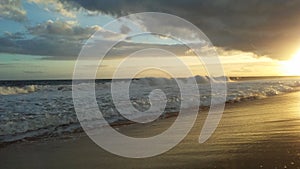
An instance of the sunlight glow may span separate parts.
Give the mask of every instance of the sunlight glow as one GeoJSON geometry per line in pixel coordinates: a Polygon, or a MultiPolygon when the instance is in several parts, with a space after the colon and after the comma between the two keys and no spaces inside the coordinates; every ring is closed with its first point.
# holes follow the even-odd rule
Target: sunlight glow
{"type": "Polygon", "coordinates": [[[300,49],[290,60],[286,61],[282,61],[282,64],[283,72],[288,75],[293,75],[300,76],[300,49]]]}

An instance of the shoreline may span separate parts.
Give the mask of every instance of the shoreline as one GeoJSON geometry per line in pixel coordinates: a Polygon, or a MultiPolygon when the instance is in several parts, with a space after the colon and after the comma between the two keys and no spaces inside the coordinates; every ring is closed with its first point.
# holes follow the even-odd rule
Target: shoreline
{"type": "MultiPolygon", "coordinates": [[[[21,139],[16,140],[7,142],[1,142],[0,145],[0,149],[15,144],[29,143],[32,142],[32,143],[42,141],[51,141],[59,139],[63,139],[71,137],[75,137],[78,135],[85,135],[85,131],[84,131],[81,127],[77,128],[72,132],[68,132],[61,134],[49,134],[51,135],[43,134],[44,135],[26,137],[21,139]]],[[[110,123],[110,126],[116,129],[117,129],[131,125],[142,125],[135,122],[129,121],[123,120],[125,121],[118,121],[110,123]]],[[[150,123],[156,123],[157,121],[164,120],[171,118],[175,118],[177,117],[179,112],[168,112],[163,115],[162,115],[157,119],[150,123]]],[[[225,106],[229,106],[232,104],[240,104],[244,102],[250,102],[254,100],[269,99],[267,98],[257,98],[253,97],[253,98],[244,99],[240,101],[226,101],[225,106]]],[[[207,114],[208,110],[209,110],[210,106],[201,106],[203,107],[199,107],[199,113],[201,112],[200,111],[207,114]]],[[[72,124],[65,125],[59,126],[57,126],[57,128],[64,127],[66,127],[70,125],[79,125],[80,127],[80,123],[74,123],[72,124]]],[[[35,131],[28,131],[31,132],[37,132],[35,131]]],[[[285,94],[289,94],[287,93],[283,93],[283,95],[285,94]]],[[[26,133],[22,133],[20,134],[25,134],[26,136],[26,133]]],[[[270,96],[273,97],[275,96],[270,96]]]]}
{"type": "MultiPolygon", "coordinates": [[[[72,132],[67,132],[62,134],[62,135],[58,134],[46,135],[48,134],[38,136],[28,137],[21,139],[9,142],[4,142],[0,143],[0,149],[5,147],[8,146],[16,144],[28,143],[32,142],[33,143],[43,141],[50,141],[62,139],[75,137],[78,135],[85,135],[85,132],[81,127],[76,129],[72,132]]],[[[300,88],[296,91],[295,91],[288,93],[283,93],[281,94],[268,97],[259,98],[255,97],[247,98],[243,99],[240,101],[226,101],[224,110],[226,110],[226,108],[229,108],[242,105],[242,104],[246,104],[253,101],[257,101],[262,100],[269,99],[273,97],[278,97],[284,95],[288,95],[294,93],[300,93],[300,88]]],[[[137,126],[137,127],[145,125],[146,124],[139,124],[135,122],[129,121],[123,120],[125,121],[118,121],[110,123],[110,126],[118,130],[121,128],[125,128],[129,126],[137,126]]],[[[178,115],[179,112],[168,112],[163,115],[162,115],[157,119],[150,123],[148,124],[151,125],[158,122],[162,120],[166,120],[170,118],[174,121],[178,115]]],[[[201,106],[203,107],[199,107],[199,111],[198,115],[199,117],[199,113],[205,113],[205,118],[210,107],[208,106],[201,106]]],[[[80,123],[75,123],[71,124],[68,125],[79,125],[80,127],[80,123]]],[[[63,126],[58,126],[58,128],[60,127],[69,126],[67,125],[61,125],[63,126]]]]}
{"type": "MultiPolygon", "coordinates": [[[[232,103],[226,104],[225,111],[217,129],[210,139],[206,142],[202,144],[198,144],[198,139],[201,128],[206,117],[205,113],[199,113],[196,123],[188,135],[179,145],[167,152],[158,156],[144,159],[130,159],[117,156],[109,153],[99,147],[88,138],[84,133],[80,133],[73,135],[68,135],[64,138],[54,138],[29,142],[16,143],[0,148],[0,168],[72,168],[76,169],[83,168],[122,168],[126,169],[141,168],[277,168],[295,168],[300,166],[300,92],[293,92],[262,99],[252,100],[236,103],[232,103]]],[[[151,136],[161,132],[170,125],[171,125],[175,118],[171,117],[165,119],[159,120],[151,124],[136,124],[123,126],[115,129],[129,136],[142,137],[151,136]]]]}

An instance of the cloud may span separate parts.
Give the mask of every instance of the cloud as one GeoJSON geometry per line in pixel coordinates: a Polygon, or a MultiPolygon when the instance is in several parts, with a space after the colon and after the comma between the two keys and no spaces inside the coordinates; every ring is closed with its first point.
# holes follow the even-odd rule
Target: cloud
{"type": "Polygon", "coordinates": [[[18,22],[21,22],[26,20],[26,12],[23,8],[22,5],[21,0],[1,0],[0,3],[0,18],[9,19],[14,20],[18,22]]]}
{"type": "Polygon", "coordinates": [[[74,5],[75,4],[69,3],[64,3],[58,0],[26,0],[29,2],[38,4],[43,6],[46,10],[54,12],[57,12],[66,17],[73,18],[77,17],[76,16],[76,14],[74,10],[73,11],[74,5]]]}
{"type": "MultiPolygon", "coordinates": [[[[185,51],[189,50],[188,49],[188,47],[184,45],[178,44],[169,45],[161,44],[157,44],[141,43],[137,43],[124,41],[119,43],[115,46],[107,53],[106,58],[107,59],[112,59],[120,57],[121,58],[128,56],[133,53],[144,49],[160,49],[168,51],[178,56],[185,56],[185,51]]],[[[151,53],[148,54],[143,56],[138,56],[141,57],[161,57],[163,56],[159,55],[158,56],[151,53]]]]}
{"type": "MultiPolygon", "coordinates": [[[[31,38],[26,38],[29,36],[24,33],[14,33],[6,32],[0,39],[0,52],[15,53],[36,55],[51,56],[43,59],[60,60],[68,60],[76,59],[86,41],[89,37],[94,36],[93,41],[89,41],[88,45],[104,45],[108,42],[118,42],[118,40],[126,37],[126,33],[131,32],[130,28],[124,25],[120,25],[119,33],[110,31],[96,25],[88,27],[81,27],[77,22],[56,20],[56,21],[49,20],[31,27],[26,27],[31,38]],[[93,34],[97,31],[97,34],[93,34]]],[[[134,39],[126,39],[123,41],[116,44],[107,54],[105,58],[108,59],[122,58],[140,50],[152,48],[161,49],[171,52],[178,56],[192,56],[195,54],[188,47],[182,44],[158,44],[160,43],[153,44],[149,43],[135,42],[134,39]]],[[[231,51],[217,48],[219,53],[223,56],[235,55],[239,54],[240,55],[244,53],[240,51],[231,51]]],[[[207,50],[212,50],[212,48],[208,48],[204,45],[198,52],[205,54],[207,50]]],[[[145,55],[140,57],[163,57],[149,54],[148,56],[145,55]]],[[[164,39],[166,38],[159,35],[150,35],[160,38],[164,39]]],[[[199,47],[202,45],[200,44],[191,44],[192,46],[199,47]]]]}
{"type": "Polygon", "coordinates": [[[45,72],[40,71],[23,71],[24,73],[29,74],[41,74],[45,72]]]}
{"type": "MultiPolygon", "coordinates": [[[[102,0],[60,0],[64,2],[70,2],[79,4],[84,8],[93,11],[99,11],[103,13],[119,16],[137,12],[153,11],[171,13],[186,19],[200,28],[212,41],[214,45],[227,49],[239,50],[256,53],[258,55],[265,55],[277,59],[285,59],[289,57],[300,47],[300,33],[299,35],[300,23],[299,19],[300,13],[300,1],[296,0],[284,1],[286,0],[276,0],[268,1],[254,0],[250,1],[246,0],[242,1],[230,0],[215,1],[207,0],[188,0],[184,1],[180,0],[167,1],[155,0],[148,1],[130,0],[114,0],[110,1],[102,0]]],[[[145,24],[145,28],[150,29],[176,29],[183,34],[189,34],[183,29],[175,23],[169,23],[162,20],[161,23],[147,22],[152,24],[145,24]],[[166,25],[159,27],[156,25],[166,25]]]]}
{"type": "MultiPolygon", "coordinates": [[[[104,43],[111,41],[116,42],[120,39],[124,38],[126,34],[119,33],[104,29],[97,25],[84,27],[80,26],[77,22],[72,21],[52,20],[47,21],[33,26],[27,26],[27,33],[15,32],[17,33],[5,32],[0,38],[0,52],[13,53],[28,54],[35,55],[52,56],[45,59],[65,60],[74,59],[78,56],[82,47],[91,36],[96,36],[93,38],[95,42],[89,42],[90,45],[94,43],[99,44],[99,40],[104,43]],[[93,33],[98,32],[96,35],[93,33]]],[[[123,50],[124,48],[120,47],[122,48],[113,50],[112,54],[117,55],[112,57],[124,56],[121,52],[127,53],[133,50],[123,50]]],[[[132,30],[124,25],[120,27],[120,32],[127,33],[132,30]]],[[[130,45],[126,44],[126,46],[131,46],[131,48],[136,48],[138,49],[142,47],[142,45],[136,45],[133,43],[130,45]]]]}
{"type": "Polygon", "coordinates": [[[71,56],[73,57],[78,55],[82,46],[87,39],[96,31],[101,29],[101,27],[96,25],[88,27],[80,27],[76,22],[62,21],[59,20],[55,21],[50,20],[32,27],[27,27],[28,31],[32,38],[27,38],[24,33],[19,32],[15,33],[6,32],[3,36],[0,37],[0,51],[3,52],[13,53],[30,54],[36,55],[55,56],[61,56],[62,60],[65,56],[69,57],[71,56]]]}
{"type": "Polygon", "coordinates": [[[0,45],[1,43],[0,50],[1,52],[10,53],[29,54],[34,55],[55,56],[75,56],[79,53],[81,45],[75,42],[66,41],[53,38],[49,39],[41,37],[37,37],[29,39],[11,39],[8,37],[0,37],[0,45]]]}
{"type": "Polygon", "coordinates": [[[122,25],[120,29],[120,32],[123,34],[127,34],[132,30],[130,28],[125,25],[122,25]]]}
{"type": "Polygon", "coordinates": [[[78,25],[76,22],[72,21],[63,21],[57,20],[55,21],[49,20],[45,22],[32,27],[27,28],[30,34],[34,35],[45,36],[64,36],[71,39],[86,39],[92,34],[101,29],[101,27],[96,25],[95,26],[87,27],[84,28],[78,25]]]}
{"type": "Polygon", "coordinates": [[[0,63],[0,67],[3,68],[4,67],[8,67],[9,68],[14,66],[14,65],[6,63],[0,63]]]}

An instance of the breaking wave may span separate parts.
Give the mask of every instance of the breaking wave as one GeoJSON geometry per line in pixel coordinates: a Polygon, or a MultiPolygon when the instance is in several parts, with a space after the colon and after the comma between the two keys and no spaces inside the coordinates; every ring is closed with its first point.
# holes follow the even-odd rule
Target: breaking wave
{"type": "Polygon", "coordinates": [[[0,95],[9,95],[24,94],[34,92],[38,89],[37,85],[30,85],[26,86],[20,87],[15,86],[11,87],[4,86],[0,86],[0,95]]]}
{"type": "MultiPolygon", "coordinates": [[[[58,135],[66,133],[70,133],[80,130],[81,128],[74,110],[72,96],[72,84],[62,84],[59,82],[51,82],[51,84],[41,85],[24,85],[21,87],[16,85],[12,86],[0,86],[0,144],[6,142],[11,142],[27,138],[58,135]]],[[[195,76],[198,85],[200,96],[201,106],[209,106],[211,101],[210,84],[211,81],[217,82],[223,80],[227,81],[227,102],[233,103],[262,98],[269,97],[283,93],[299,91],[300,85],[300,79],[276,79],[270,80],[266,79],[242,81],[231,81],[228,77],[211,78],[204,76],[195,76]]],[[[167,101],[164,113],[175,113],[179,111],[181,102],[180,97],[180,92],[175,79],[159,78],[143,78],[141,79],[133,79],[130,88],[130,99],[131,103],[138,111],[147,111],[151,105],[149,101],[149,93],[155,89],[161,89],[166,95],[167,101]]],[[[115,122],[124,121],[124,119],[115,108],[112,100],[110,91],[111,81],[101,81],[96,83],[96,98],[100,109],[105,119],[111,122],[115,122]]],[[[139,118],[139,114],[130,111],[132,117],[139,118]]],[[[86,81],[79,84],[84,88],[86,81]]],[[[124,81],[120,80],[115,83],[124,83],[124,81]]],[[[184,81],[189,79],[179,79],[184,81]]],[[[88,102],[82,104],[89,104],[88,102]]]]}

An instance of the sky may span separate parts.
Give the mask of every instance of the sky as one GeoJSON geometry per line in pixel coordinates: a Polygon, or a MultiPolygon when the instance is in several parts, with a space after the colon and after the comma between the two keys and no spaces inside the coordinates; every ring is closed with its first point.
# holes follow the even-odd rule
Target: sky
{"type": "MultiPolygon", "coordinates": [[[[141,17],[138,26],[134,27],[122,24],[118,27],[104,27],[109,23],[120,17],[139,12],[162,12],[178,16],[190,22],[196,26],[208,37],[222,64],[226,76],[267,76],[300,75],[300,71],[293,70],[299,68],[290,62],[297,62],[298,53],[300,59],[300,0],[272,0],[268,1],[254,0],[249,1],[223,0],[218,1],[204,0],[175,0],[171,1],[161,0],[96,0],[0,0],[0,80],[55,79],[71,79],[74,69],[75,62],[83,47],[92,38],[102,42],[114,41],[124,37],[131,33],[137,33],[142,30],[150,32],[163,29],[167,34],[171,28],[179,37],[188,39],[190,43],[197,43],[192,37],[193,33],[188,31],[185,26],[163,20],[145,22],[141,17]],[[95,32],[101,32],[101,37],[94,38],[95,32]]],[[[172,52],[184,63],[188,65],[193,75],[207,75],[203,63],[186,46],[171,38],[152,34],[145,34],[139,36],[127,38],[123,42],[119,43],[106,55],[97,72],[97,78],[111,78],[118,67],[126,57],[138,51],[150,48],[158,48],[172,52]]],[[[174,58],[159,54],[140,54],[134,55],[130,62],[126,62],[125,71],[133,71],[138,67],[142,67],[149,63],[154,66],[163,63],[180,77],[188,75],[182,73],[179,65],[172,61],[174,58]]],[[[166,76],[156,71],[144,71],[136,76],[166,76]]],[[[126,77],[126,73],[119,77],[126,77]]],[[[88,62],[85,69],[89,68],[88,62]]]]}

